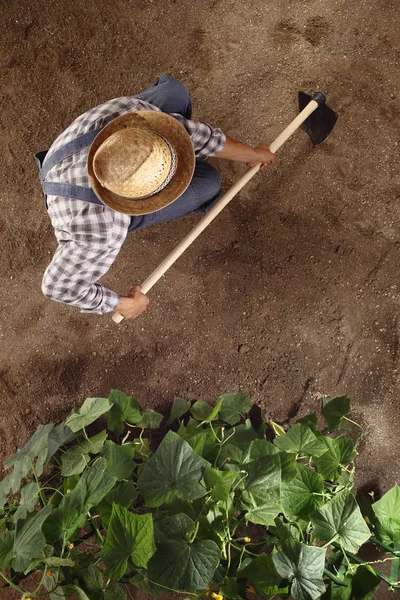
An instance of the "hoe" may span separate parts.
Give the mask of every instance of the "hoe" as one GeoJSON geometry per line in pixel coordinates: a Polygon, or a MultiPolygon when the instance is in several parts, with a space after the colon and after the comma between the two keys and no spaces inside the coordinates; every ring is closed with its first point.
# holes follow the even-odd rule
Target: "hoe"
{"type": "MultiPolygon", "coordinates": [[[[295,131],[301,126],[310,137],[313,145],[321,144],[329,135],[335,125],[338,115],[325,104],[325,95],[321,92],[317,92],[312,97],[303,92],[299,92],[299,114],[270,145],[270,150],[274,154],[295,131]]],[[[259,164],[250,168],[244,174],[218,201],[198,223],[189,234],[185,237],[144,282],[141,286],[141,292],[146,294],[221,211],[259,170],[259,164]]],[[[112,318],[116,323],[120,323],[124,317],[116,312],[112,318]]]]}

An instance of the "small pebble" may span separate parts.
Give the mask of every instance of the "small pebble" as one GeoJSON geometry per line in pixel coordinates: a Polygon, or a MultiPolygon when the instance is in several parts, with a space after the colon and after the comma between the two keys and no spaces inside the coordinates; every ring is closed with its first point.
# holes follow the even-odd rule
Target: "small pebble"
{"type": "Polygon", "coordinates": [[[250,347],[248,345],[244,344],[238,346],[238,352],[241,353],[246,353],[250,351],[250,347]]]}

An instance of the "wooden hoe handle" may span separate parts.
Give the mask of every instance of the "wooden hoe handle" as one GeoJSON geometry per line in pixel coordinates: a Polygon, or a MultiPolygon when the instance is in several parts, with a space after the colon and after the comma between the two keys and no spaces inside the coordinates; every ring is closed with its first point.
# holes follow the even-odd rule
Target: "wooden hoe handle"
{"type": "MultiPolygon", "coordinates": [[[[175,248],[143,283],[141,286],[141,292],[146,294],[166,272],[183,253],[236,195],[259,170],[261,164],[257,164],[246,171],[239,179],[218,201],[209,211],[197,224],[193,229],[175,248]]],[[[311,100],[307,105],[274,141],[270,144],[270,151],[274,154],[284,143],[319,106],[315,100],[311,100]]],[[[119,323],[125,318],[121,314],[115,313],[112,318],[114,322],[119,323]]]]}

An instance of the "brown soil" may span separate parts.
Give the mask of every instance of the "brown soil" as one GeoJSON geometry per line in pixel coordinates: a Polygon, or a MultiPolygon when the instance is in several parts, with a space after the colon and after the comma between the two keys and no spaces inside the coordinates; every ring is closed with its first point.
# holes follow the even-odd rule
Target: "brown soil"
{"type": "MultiPolygon", "coordinates": [[[[347,394],[352,398],[353,415],[367,430],[358,461],[359,484],[375,482],[383,493],[399,479],[399,367],[400,211],[399,144],[400,138],[398,8],[393,0],[269,2],[223,0],[181,1],[78,0],[69,2],[1,0],[1,175],[1,412],[0,453],[4,457],[23,444],[41,422],[58,421],[87,396],[106,395],[113,386],[136,395],[145,406],[166,409],[175,395],[212,401],[216,394],[240,389],[249,393],[275,420],[284,423],[319,407],[321,396],[347,394]],[[108,315],[90,317],[46,299],[40,291],[41,277],[57,244],[44,209],[33,153],[48,146],[77,115],[111,97],[137,93],[165,71],[181,79],[191,91],[196,117],[209,121],[247,144],[273,140],[295,115],[297,90],[323,90],[340,119],[326,143],[314,149],[301,131],[279,152],[277,167],[257,176],[184,255],[152,291],[150,310],[138,320],[115,326],[108,315]]],[[[119,293],[144,280],[199,219],[192,214],[178,222],[157,226],[130,236],[104,282],[119,293]]],[[[245,169],[241,165],[216,161],[227,189],[245,169]]]]}

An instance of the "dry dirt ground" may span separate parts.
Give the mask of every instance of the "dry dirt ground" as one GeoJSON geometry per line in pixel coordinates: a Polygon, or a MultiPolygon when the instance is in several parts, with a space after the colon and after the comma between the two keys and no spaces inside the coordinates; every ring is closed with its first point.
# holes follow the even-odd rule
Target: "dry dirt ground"
{"type": "MultiPolygon", "coordinates": [[[[399,479],[400,434],[399,374],[400,210],[399,144],[400,140],[399,16],[397,0],[282,0],[278,2],[249,0],[111,0],[43,1],[1,0],[1,166],[1,289],[1,414],[0,453],[4,457],[23,444],[41,422],[58,421],[87,396],[106,395],[113,386],[133,394],[145,405],[164,410],[175,396],[212,400],[219,393],[244,389],[277,421],[285,422],[319,407],[321,396],[349,394],[354,416],[367,430],[358,461],[359,485],[376,483],[383,493],[399,479]],[[115,326],[109,316],[87,316],[72,308],[49,301],[41,293],[41,277],[57,245],[43,205],[33,153],[47,147],[76,116],[111,97],[138,93],[164,72],[182,79],[192,94],[195,118],[206,120],[246,143],[271,142],[296,114],[297,90],[323,90],[340,117],[333,133],[323,145],[315,149],[302,131],[280,150],[276,167],[256,176],[151,292],[151,308],[138,320],[115,326]]],[[[192,216],[131,235],[103,282],[123,294],[131,284],[142,282],[199,219],[192,216]]],[[[215,160],[227,189],[245,169],[242,165],[215,160]]]]}

